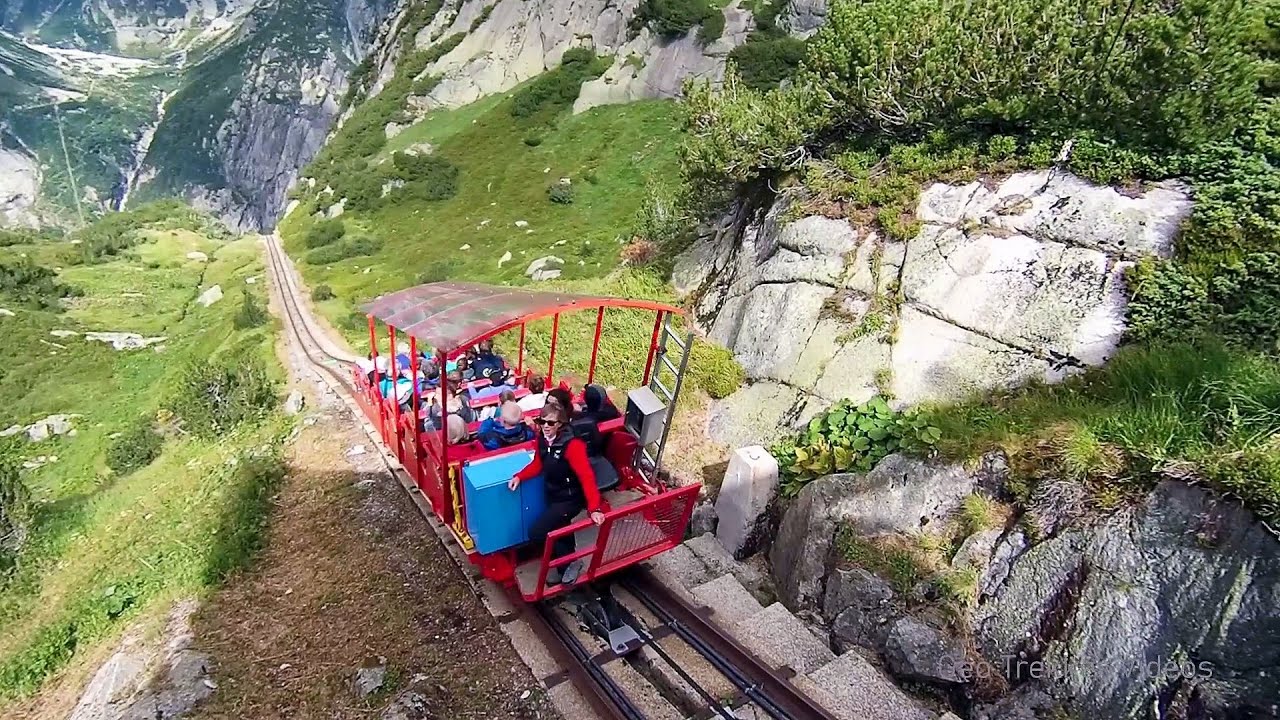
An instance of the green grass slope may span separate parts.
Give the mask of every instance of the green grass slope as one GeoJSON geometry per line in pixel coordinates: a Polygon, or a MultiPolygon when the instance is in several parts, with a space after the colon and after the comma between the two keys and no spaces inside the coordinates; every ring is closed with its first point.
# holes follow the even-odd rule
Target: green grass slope
{"type": "Polygon", "coordinates": [[[217,240],[190,230],[180,218],[152,219],[128,232],[138,244],[103,262],[76,265],[83,252],[66,242],[0,247],[2,277],[12,278],[11,269],[32,261],[67,266],[44,291],[61,295],[60,286],[76,289],[59,310],[21,299],[13,281],[0,286],[0,305],[15,315],[0,317],[4,342],[0,351],[0,425],[25,424],[54,413],[74,414],[75,434],[30,444],[21,435],[0,445],[0,482],[17,468],[43,455],[45,465],[16,474],[31,495],[29,539],[7,572],[0,570],[0,716],[5,702],[29,694],[78,654],[114,636],[129,618],[163,608],[169,599],[196,595],[243,562],[256,544],[267,491],[281,475],[274,451],[287,426],[273,411],[272,389],[281,377],[271,351],[275,330],[261,313],[263,286],[245,281],[263,273],[255,240],[217,240]],[[56,337],[51,330],[132,332],[167,338],[161,349],[118,351],[80,336],[56,337]],[[199,389],[202,382],[234,397],[228,406],[211,408],[199,389]],[[201,289],[216,284],[227,296],[207,309],[194,302],[201,289]],[[260,313],[246,321],[244,291],[250,292],[260,313]],[[208,254],[208,263],[187,259],[194,250],[208,254]],[[253,369],[234,377],[223,365],[253,369]]]}

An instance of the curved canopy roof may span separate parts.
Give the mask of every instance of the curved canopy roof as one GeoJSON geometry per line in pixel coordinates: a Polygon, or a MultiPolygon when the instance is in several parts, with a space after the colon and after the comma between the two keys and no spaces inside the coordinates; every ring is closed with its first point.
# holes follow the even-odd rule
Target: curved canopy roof
{"type": "Polygon", "coordinates": [[[363,306],[365,312],[377,319],[440,350],[450,353],[532,320],[570,311],[606,307],[632,308],[683,314],[678,307],[652,301],[590,296],[461,282],[438,282],[418,286],[381,296],[363,306]]]}

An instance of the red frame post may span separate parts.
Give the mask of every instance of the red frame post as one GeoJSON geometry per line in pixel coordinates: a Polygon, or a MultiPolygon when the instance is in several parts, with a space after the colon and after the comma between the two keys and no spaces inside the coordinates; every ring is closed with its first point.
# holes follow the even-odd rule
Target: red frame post
{"type": "Polygon", "coordinates": [[[391,400],[394,407],[395,429],[395,442],[394,453],[397,459],[403,464],[402,449],[402,435],[400,403],[398,401],[398,391],[397,387],[398,381],[396,338],[396,328],[389,325],[389,344],[392,391],[391,400]]]}
{"type": "Polygon", "coordinates": [[[651,343],[648,354],[642,385],[649,385],[658,343],[659,335],[662,325],[663,315],[663,311],[659,310],[656,314],[656,319],[651,339],[651,343]]]}
{"type": "Polygon", "coordinates": [[[415,466],[410,473],[420,485],[421,481],[419,477],[421,473],[420,462],[422,455],[422,449],[419,425],[421,418],[421,390],[419,378],[420,362],[416,342],[416,336],[410,336],[412,384],[413,399],[412,406],[413,417],[412,430],[414,457],[415,466]]]}
{"type": "Polygon", "coordinates": [[[598,312],[594,335],[592,351],[590,360],[587,380],[587,384],[591,384],[594,379],[594,374],[597,362],[599,343],[601,338],[605,307],[602,306],[598,308],[598,312]]]}
{"type": "Polygon", "coordinates": [[[519,344],[516,373],[518,376],[523,374],[523,363],[525,351],[526,329],[526,324],[522,323],[520,327],[519,344]]]}
{"type": "Polygon", "coordinates": [[[556,313],[553,317],[553,335],[551,341],[548,374],[548,384],[554,376],[554,365],[558,340],[558,333],[560,314],[556,313]]]}

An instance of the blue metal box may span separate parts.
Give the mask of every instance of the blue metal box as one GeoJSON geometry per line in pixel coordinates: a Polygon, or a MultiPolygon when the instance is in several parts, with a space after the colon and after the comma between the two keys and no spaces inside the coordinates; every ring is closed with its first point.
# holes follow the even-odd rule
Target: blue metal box
{"type": "Polygon", "coordinates": [[[464,497],[467,527],[477,550],[485,554],[516,546],[528,541],[528,528],[545,508],[544,484],[541,475],[522,482],[516,492],[509,491],[506,484],[513,474],[527,465],[532,457],[532,451],[518,451],[463,464],[464,497]]]}

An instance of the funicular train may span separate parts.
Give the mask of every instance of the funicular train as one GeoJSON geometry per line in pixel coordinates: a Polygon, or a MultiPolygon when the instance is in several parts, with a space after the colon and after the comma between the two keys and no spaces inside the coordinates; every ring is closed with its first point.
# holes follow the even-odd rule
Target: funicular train
{"type": "MultiPolygon", "coordinates": [[[[682,541],[701,486],[670,487],[663,479],[662,458],[693,337],[673,322],[683,315],[678,308],[658,302],[568,294],[458,282],[441,282],[418,286],[379,297],[366,306],[372,351],[368,368],[353,369],[359,405],[429,502],[433,511],[485,577],[518,593],[527,602],[539,601],[570,590],[573,585],[553,581],[569,563],[577,563],[577,584],[589,583],[666,551],[682,541]],[[562,316],[571,313],[595,313],[595,326],[586,375],[586,388],[594,386],[606,311],[653,312],[654,320],[648,348],[636,347],[627,364],[634,366],[637,383],[628,392],[625,412],[608,422],[574,421],[572,432],[587,441],[589,459],[603,502],[603,520],[598,524],[583,513],[567,526],[549,533],[540,554],[529,552],[530,527],[543,511],[546,496],[539,476],[510,489],[506,481],[532,459],[537,439],[490,451],[475,441],[451,445],[446,421],[428,422],[432,406],[450,408],[449,383],[425,384],[420,366],[430,362],[441,376],[472,348],[499,335],[520,337],[509,380],[496,387],[484,378],[468,383],[470,405],[478,408],[494,404],[502,387],[524,395],[532,369],[525,363],[529,323],[551,319],[549,358],[545,369],[547,382],[567,386],[554,380],[562,316]],[[572,534],[577,549],[553,559],[554,541],[572,534]],[[397,397],[396,377],[411,377],[412,396],[397,397]],[[386,343],[380,345],[379,326],[386,326],[386,343]],[[385,392],[384,374],[391,377],[391,392],[385,392]]],[[[525,413],[526,421],[537,416],[535,408],[525,413]]]]}

